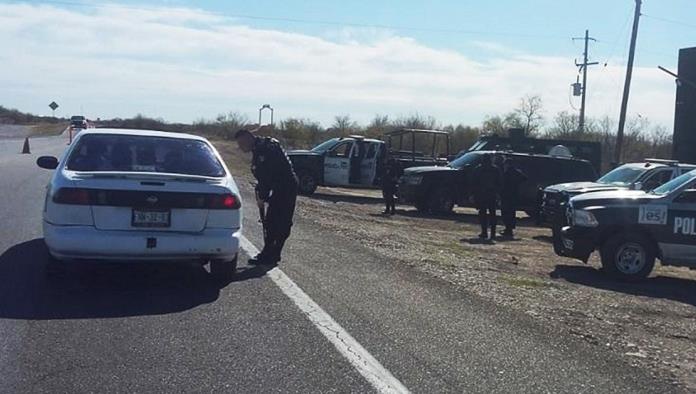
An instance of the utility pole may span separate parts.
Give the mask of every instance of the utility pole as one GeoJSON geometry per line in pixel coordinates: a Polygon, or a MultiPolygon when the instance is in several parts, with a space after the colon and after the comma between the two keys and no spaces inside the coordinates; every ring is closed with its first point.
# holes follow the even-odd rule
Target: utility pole
{"type": "Polygon", "coordinates": [[[584,131],[585,121],[586,97],[587,87],[587,72],[588,66],[595,65],[599,64],[596,62],[588,63],[588,58],[589,56],[588,51],[589,41],[591,40],[596,42],[597,40],[589,36],[589,30],[586,30],[584,38],[573,38],[573,40],[584,39],[584,59],[583,63],[579,64],[575,62],[576,66],[581,68],[580,69],[583,73],[583,80],[581,89],[582,93],[581,105],[579,121],[579,131],[582,132],[584,131]]]}
{"type": "Polygon", "coordinates": [[[641,13],[642,0],[635,0],[636,5],[635,10],[631,41],[625,81],[618,130],[615,151],[614,161],[617,166],[621,162],[622,152],[622,147],[624,136],[624,131],[626,120],[626,115],[631,83],[633,68],[635,54],[635,50],[639,24],[641,13]]]}

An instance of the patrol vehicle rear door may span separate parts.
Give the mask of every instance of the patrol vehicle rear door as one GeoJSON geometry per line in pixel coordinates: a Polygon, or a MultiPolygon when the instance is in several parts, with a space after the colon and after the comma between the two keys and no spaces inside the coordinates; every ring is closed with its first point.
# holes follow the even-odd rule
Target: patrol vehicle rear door
{"type": "Polygon", "coordinates": [[[345,140],[338,143],[326,153],[324,161],[324,182],[326,185],[337,186],[345,186],[349,184],[350,159],[350,155],[353,144],[353,140],[345,140]]]}
{"type": "Polygon", "coordinates": [[[668,208],[668,219],[666,229],[657,236],[663,255],[663,260],[669,264],[679,265],[696,266],[696,180],[692,180],[687,186],[676,191],[672,197],[672,201],[668,208]]]}
{"type": "Polygon", "coordinates": [[[370,186],[374,184],[375,177],[377,176],[377,172],[378,154],[380,147],[380,142],[376,141],[373,141],[366,144],[366,153],[363,159],[361,164],[360,183],[363,186],[370,186]]]}

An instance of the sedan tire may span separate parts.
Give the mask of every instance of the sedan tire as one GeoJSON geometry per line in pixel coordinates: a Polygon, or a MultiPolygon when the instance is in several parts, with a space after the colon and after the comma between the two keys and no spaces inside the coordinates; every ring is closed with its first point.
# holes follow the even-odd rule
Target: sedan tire
{"type": "Polygon", "coordinates": [[[228,281],[232,279],[236,273],[237,267],[237,256],[232,260],[210,260],[210,272],[213,277],[219,280],[228,281]]]}

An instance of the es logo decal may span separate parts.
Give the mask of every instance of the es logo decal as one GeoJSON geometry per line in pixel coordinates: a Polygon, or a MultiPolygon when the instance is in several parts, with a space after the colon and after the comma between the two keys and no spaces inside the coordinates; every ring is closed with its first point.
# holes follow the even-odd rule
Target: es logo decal
{"type": "Polygon", "coordinates": [[[666,205],[642,205],[639,209],[639,218],[638,220],[639,224],[667,225],[667,218],[668,210],[666,205]]]}

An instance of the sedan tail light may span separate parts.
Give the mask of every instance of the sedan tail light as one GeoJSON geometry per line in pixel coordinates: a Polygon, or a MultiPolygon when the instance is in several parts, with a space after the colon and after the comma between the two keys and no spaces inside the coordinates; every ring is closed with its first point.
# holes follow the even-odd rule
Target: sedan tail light
{"type": "Polygon", "coordinates": [[[221,194],[219,195],[209,195],[207,204],[209,209],[239,209],[241,206],[241,202],[239,198],[233,194],[221,194]]]}
{"type": "Polygon", "coordinates": [[[91,205],[93,201],[93,195],[92,191],[88,189],[76,188],[60,188],[53,196],[53,202],[57,204],[80,205],[91,205]]]}

